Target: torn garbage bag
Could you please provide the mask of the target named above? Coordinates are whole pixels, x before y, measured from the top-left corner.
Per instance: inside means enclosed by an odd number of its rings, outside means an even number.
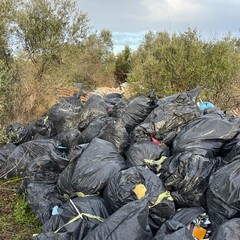
[[[89,197],[78,197],[71,200],[58,207],[56,214],[51,216],[51,217],[48,221],[44,223],[43,228],[42,227],[44,233],[51,232],[56,236],[60,233],[64,233],[68,235],[69,239],[84,239],[84,237],[106,219],[110,216],[110,214],[103,199],[98,196],[91,196]]]
[[[148,168],[156,173],[158,173],[161,166],[157,160],[160,160],[162,156],[168,157],[170,152],[168,147],[164,144],[159,145],[151,141],[141,141],[143,142],[138,142],[131,145],[126,154],[126,162],[129,167],[136,166],[143,166],[143,167],[147,166]]]
[[[150,135],[159,140],[164,143],[170,144],[172,140],[176,135],[177,132],[179,132],[181,126],[183,126],[190,121],[199,117],[200,115],[200,111],[196,103],[190,95],[185,92],[180,94],[175,97],[164,100],[158,102],[158,106],[151,112],[145,120],[134,129],[131,135],[132,142],[138,142],[144,140],[150,139]]]
[[[214,172],[219,163],[220,159],[217,158],[213,159],[206,158],[199,155],[194,154],[190,152],[186,152],[177,154],[165,159],[160,170],[160,177],[163,181],[166,188],[171,192],[175,202],[178,207],[185,207],[198,206],[205,205],[205,192],[208,186],[208,181],[212,172]]]
[[[72,191],[76,192],[80,191],[86,194],[94,194],[103,190],[109,180],[121,170],[126,168],[125,162],[123,158],[118,154],[116,149],[113,144],[107,141],[97,138],[96,138],[91,141],[86,149],[76,161],[75,166],[71,165],[65,169],[59,177],[58,185],[62,191]],[[67,175],[71,178],[70,179],[66,179],[63,177]],[[63,188],[61,182],[65,182]]]
[[[240,154],[237,159],[230,163],[222,167],[216,172],[212,175],[210,179],[206,197],[208,212],[210,219],[212,223],[212,229],[214,229],[230,219],[237,217],[240,217],[240,183],[239,185],[240,179]]]
[[[86,236],[83,240],[94,240],[98,239],[119,240],[127,239],[130,240],[152,240],[152,233],[148,223],[148,201],[145,197],[144,199],[131,202],[121,208],[102,223]]]
[[[234,138],[239,132],[240,126],[240,122],[232,119],[224,118],[222,116],[215,114],[207,114],[199,118],[184,126],[173,141],[172,152],[174,154],[186,151],[190,151],[203,156],[210,157],[218,156],[222,147],[230,140]]]
[[[165,220],[170,218],[174,214],[175,210],[175,206],[171,195],[164,187],[161,180],[151,171],[142,167],[132,167],[122,171],[112,177],[104,191],[103,196],[107,203],[109,204],[113,211],[115,211],[123,206],[128,203],[135,200],[143,198],[145,195],[149,202],[150,210],[150,223],[152,228],[158,228]]]

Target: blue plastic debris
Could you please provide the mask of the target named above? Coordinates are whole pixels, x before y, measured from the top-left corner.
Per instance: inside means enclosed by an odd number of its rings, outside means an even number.
[[[202,112],[203,111],[206,109],[210,108],[214,108],[214,105],[210,102],[202,102],[199,106],[199,108]]]
[[[52,209],[52,215],[58,215],[59,214],[58,210],[58,206],[54,206]]]
[[[58,149],[67,149],[67,147],[61,146],[57,146]]]

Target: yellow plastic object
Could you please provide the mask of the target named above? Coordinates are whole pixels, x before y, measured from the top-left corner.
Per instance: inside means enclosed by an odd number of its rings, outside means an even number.
[[[155,202],[152,206],[149,206],[149,208],[152,208],[161,203],[164,198],[165,200],[165,198],[170,201],[174,201],[174,200],[171,195],[169,191],[164,191],[166,192],[161,193],[158,197]]]
[[[204,239],[204,238],[206,234],[207,230],[199,226],[195,226],[193,230],[193,231],[192,235],[198,239],[200,240]]]
[[[132,191],[134,192],[138,199],[142,199],[144,197],[147,190],[145,186],[142,184],[137,184],[133,190]]]

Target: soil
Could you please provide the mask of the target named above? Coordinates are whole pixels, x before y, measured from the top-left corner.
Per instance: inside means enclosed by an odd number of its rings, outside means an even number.
[[[20,223],[16,221],[16,216],[14,212],[16,208],[16,204],[19,200],[19,196],[17,192],[18,184],[19,186],[19,180],[18,182],[14,181],[11,181],[1,180],[0,185],[0,240],[28,240],[32,239],[32,235],[39,232],[39,223],[35,224],[35,223],[30,221],[29,223]]]

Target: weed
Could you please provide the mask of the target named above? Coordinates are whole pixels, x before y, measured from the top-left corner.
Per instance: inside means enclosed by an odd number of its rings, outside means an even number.
[[[28,206],[25,196],[17,194],[17,190],[20,183],[21,178],[16,177],[11,179],[7,180],[0,179],[0,192],[1,196],[0,207],[0,239],[22,240],[31,239],[33,234],[41,232],[41,226],[29,207]]]

